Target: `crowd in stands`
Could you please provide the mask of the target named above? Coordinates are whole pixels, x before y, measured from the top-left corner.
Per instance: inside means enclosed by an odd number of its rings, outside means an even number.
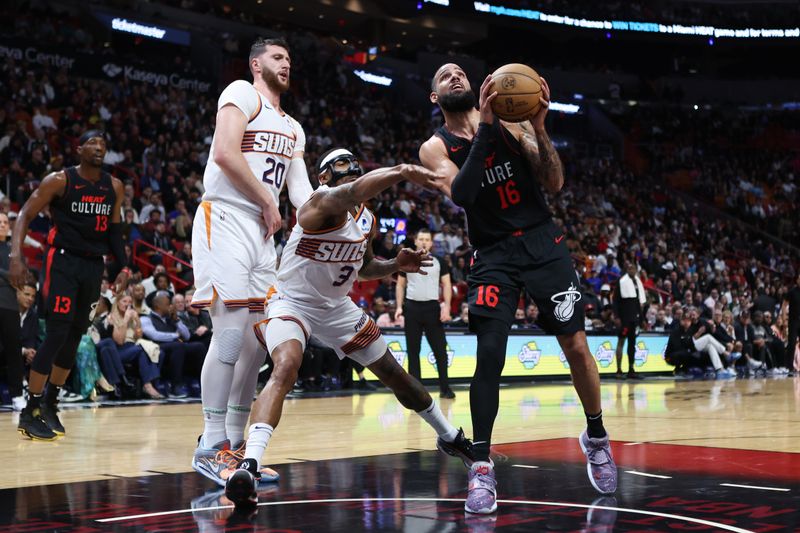
[[[787,146],[772,144],[770,151],[741,150],[739,146],[796,134],[796,123],[779,114],[694,115],[669,109],[622,116],[635,142],[646,143],[652,160],[645,173],[634,173],[627,164],[615,159],[579,156],[568,149],[562,152],[567,178],[564,190],[549,199],[556,221],[564,227],[582,279],[587,331],[610,333],[618,328],[610,294],[627,261],[636,262],[649,298],[642,329],[655,332],[678,331],[683,317],[692,317],[692,327],[720,328],[726,364],[737,363],[731,354],[746,353],[740,360],[774,369],[793,368],[794,346],[779,353],[778,342],[787,338],[784,296],[797,278],[797,259],[784,244],[768,240],[758,229],[796,242],[798,156]],[[123,215],[129,267],[136,273],[129,288],[119,293],[106,278],[85,349],[98,363],[75,372],[79,391],[101,390],[115,397],[182,397],[197,392],[196,382],[213,328],[206,312],[192,309],[191,231],[193,218],[203,192],[202,174],[208,156],[216,107],[216,93],[203,94],[122,80],[111,83],[70,76],[63,70],[8,58],[0,63],[0,171],[4,192],[0,207],[13,224],[17,210],[46,174],[74,164],[77,139],[86,128],[103,128],[108,134],[107,168],[126,183]],[[415,160],[419,145],[438,124],[436,118],[398,107],[381,90],[358,83],[324,41],[293,34],[293,85],[285,106],[302,124],[307,134],[306,159],[311,170],[319,154],[334,144],[355,149],[367,169]],[[471,249],[461,209],[444,197],[401,183],[374,200],[371,206],[379,219],[403,219],[407,237],[424,227],[434,232],[434,253],[443,259],[454,284],[452,327],[466,327],[469,318],[463,303]],[[359,286],[354,297],[383,327],[402,327],[402,318],[395,315],[393,279],[387,278],[369,286]],[[688,172],[691,193],[739,218],[709,215],[708,210],[675,193],[669,180],[679,169]],[[373,243],[376,256],[394,258],[404,241],[390,229]],[[536,330],[537,307],[522,299],[514,328]],[[309,379],[318,388],[323,371],[332,376],[341,370],[329,355],[314,361]],[[39,254],[49,221],[44,216],[32,223],[29,259]],[[294,217],[283,194],[284,227],[274,237],[281,250]],[[30,286],[20,292],[20,311],[25,321],[35,313]],[[78,28],[54,25],[64,43],[85,42]],[[35,351],[39,335],[30,334],[22,346]],[[30,25],[16,23],[12,31],[28,31]],[[321,370],[321,359],[336,369]]]

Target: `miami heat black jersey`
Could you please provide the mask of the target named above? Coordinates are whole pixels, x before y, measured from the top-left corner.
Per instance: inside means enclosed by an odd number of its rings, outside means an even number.
[[[481,189],[474,205],[465,207],[470,241],[477,248],[497,242],[517,232],[540,226],[552,218],[538,180],[531,172],[519,142],[497,119],[493,123]],[[472,141],[454,135],[443,125],[434,133],[443,140],[450,159],[461,169],[472,146]]]
[[[116,196],[110,175],[103,172],[96,184],[84,179],[77,173],[77,167],[70,167],[65,170],[67,181],[64,195],[52,203],[50,207],[52,219],[54,224],[48,236],[48,244],[55,248],[60,248],[79,255],[98,257],[109,253],[109,230],[111,225],[112,211],[116,201]]]

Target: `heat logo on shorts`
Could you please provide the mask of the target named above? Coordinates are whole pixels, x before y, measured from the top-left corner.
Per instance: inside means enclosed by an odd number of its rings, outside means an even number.
[[[575,285],[571,283],[568,290],[554,294],[551,298],[551,301],[557,304],[554,310],[554,314],[557,320],[563,322],[567,322],[572,318],[574,311],[575,303],[579,301],[582,296],[580,292],[576,290]]]

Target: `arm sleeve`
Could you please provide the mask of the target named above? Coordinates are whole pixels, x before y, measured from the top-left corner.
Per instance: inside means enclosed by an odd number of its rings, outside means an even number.
[[[454,203],[462,207],[473,205],[479,193],[484,172],[485,160],[488,152],[491,127],[488,123],[480,123],[472,144],[470,151],[465,162],[452,182],[451,189],[452,199]]]
[[[287,174],[287,185],[290,202],[296,208],[298,208],[308,201],[314,191],[311,185],[304,160],[301,156],[291,160]]]
[[[112,223],[110,227],[109,236],[109,243],[110,249],[116,260],[116,270],[119,271],[126,265],[126,259],[122,231],[122,223]]]
[[[262,105],[260,96],[257,91],[251,84],[244,80],[237,80],[230,84],[220,95],[217,108],[218,110],[226,105],[231,104],[235,105],[250,121],[256,114]]]
[[[306,136],[303,128],[298,121],[292,118],[292,122],[296,135],[293,158],[299,157],[300,154],[297,152],[304,152],[306,143]]]

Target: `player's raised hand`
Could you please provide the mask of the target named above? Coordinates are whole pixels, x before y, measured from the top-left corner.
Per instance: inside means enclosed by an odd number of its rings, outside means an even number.
[[[541,79],[542,94],[540,97],[540,107],[535,116],[529,120],[535,131],[544,131],[545,127],[545,119],[549,109],[550,99],[550,91],[549,86],[543,76]]]
[[[274,202],[270,202],[269,204],[262,207],[262,217],[267,228],[267,233],[265,236],[265,240],[275,234],[282,226],[282,222],[280,213]]]
[[[446,180],[444,176],[441,176],[422,166],[410,164],[405,164],[402,168],[401,172],[405,179],[426,188],[440,190],[445,184]]]
[[[398,270],[407,273],[418,273],[424,275],[428,273],[420,269],[424,267],[429,267],[433,265],[433,259],[431,255],[424,250],[414,250],[407,248],[401,249],[396,258]]]
[[[488,124],[492,124],[494,120],[494,114],[492,110],[492,101],[496,98],[498,93],[493,90],[494,86],[494,82],[491,75],[489,74],[481,85],[479,103],[480,121]]]

